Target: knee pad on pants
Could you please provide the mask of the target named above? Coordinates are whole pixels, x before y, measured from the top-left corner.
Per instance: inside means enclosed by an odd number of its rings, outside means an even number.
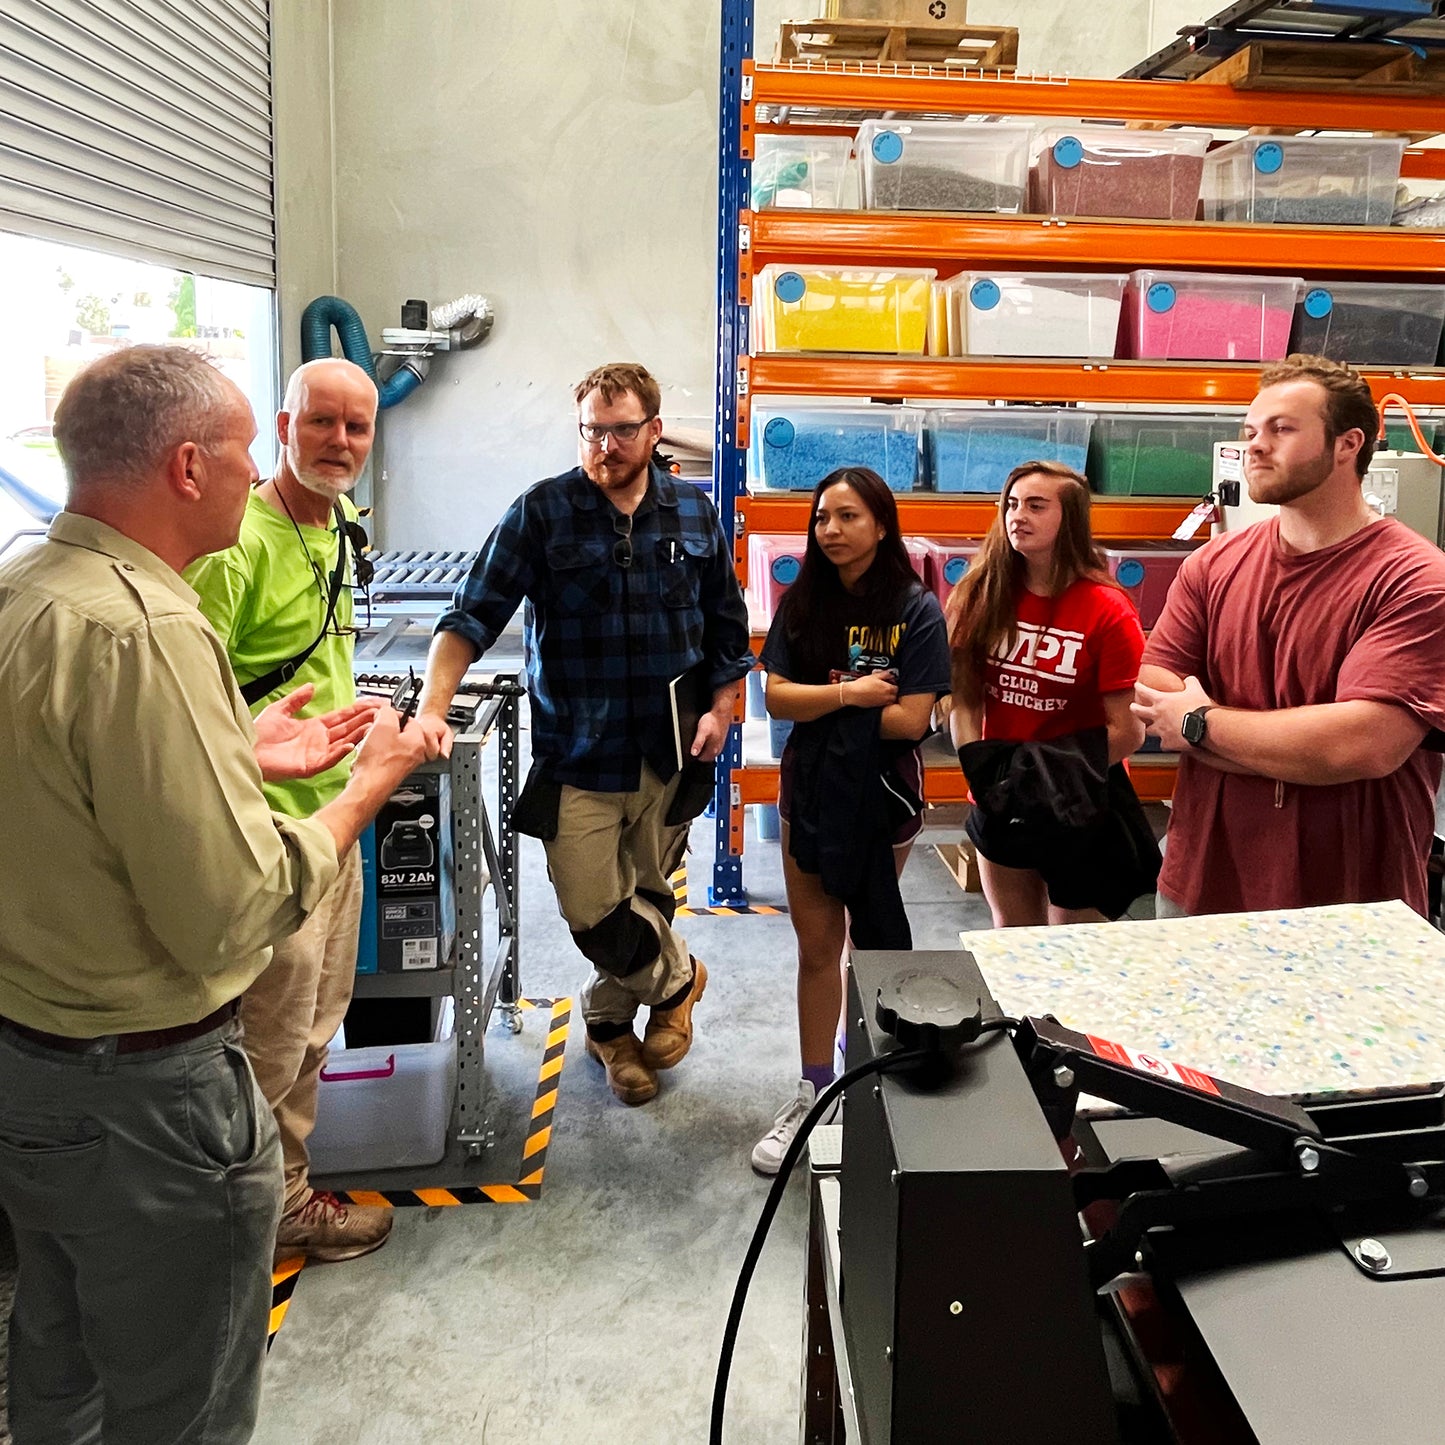
[[[637,895],[655,907],[670,926],[673,922],[678,904],[675,896],[669,892],[665,893],[639,887],[636,891]]]
[[[601,972],[617,977],[626,977],[651,964],[661,955],[661,942],[655,930],[633,911],[629,900],[625,899],[598,923],[587,929],[573,931],[573,938],[582,954]]]

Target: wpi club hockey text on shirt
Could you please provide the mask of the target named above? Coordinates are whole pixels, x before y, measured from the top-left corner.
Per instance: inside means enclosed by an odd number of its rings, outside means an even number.
[[[1069,706],[1071,696],[1041,696],[1040,682],[1069,687],[1078,681],[1078,658],[1084,646],[1085,638],[1083,632],[1019,621],[1013,647],[1000,643],[991,656],[1000,669],[997,681],[989,680],[985,687],[989,696],[1002,704],[1041,713],[1061,712]]]

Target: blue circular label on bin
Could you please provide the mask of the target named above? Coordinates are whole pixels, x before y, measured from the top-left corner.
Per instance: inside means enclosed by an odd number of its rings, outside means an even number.
[[[1273,174],[1279,171],[1283,163],[1284,155],[1283,148],[1276,142],[1266,142],[1257,147],[1254,154],[1254,167],[1260,174]]]
[[[1129,588],[1136,587],[1144,581],[1145,575],[1145,566],[1136,559],[1130,558],[1123,561],[1119,564],[1115,572],[1115,579],[1121,587]]]
[[[967,572],[970,564],[968,557],[953,557],[948,559],[944,566],[943,573],[945,581],[952,585],[956,585]]]
[[[1051,149],[1055,163],[1065,169],[1075,168],[1081,163],[1084,151],[1083,145],[1077,137],[1068,134],[1056,141]]]
[[[999,303],[1001,295],[999,285],[991,279],[980,279],[972,285],[969,295],[970,304],[977,310],[986,311],[994,309]]]
[[[791,304],[801,300],[806,290],[806,284],[803,276],[795,271],[788,271],[778,275],[774,283],[774,291],[778,300],[786,304]]]
[[[1315,319],[1319,319],[1329,315],[1333,307],[1333,300],[1331,292],[1324,288],[1314,288],[1307,293],[1303,303],[1305,312],[1308,317]]]
[[[883,164],[892,164],[901,159],[903,152],[903,139],[896,131],[886,130],[877,133],[873,138],[871,148],[874,159]]]
[[[767,422],[764,429],[764,440],[767,445],[781,448],[791,446],[795,437],[795,429],[793,423],[785,417],[774,417]]]
[[[801,565],[800,561],[796,556],[786,555],[775,558],[772,562],[770,570],[773,579],[783,585],[791,585],[798,577]]]
[[[1176,291],[1174,286],[1167,282],[1159,282],[1150,286],[1146,292],[1145,301],[1149,310],[1156,313],[1166,313],[1174,307],[1176,300]]]

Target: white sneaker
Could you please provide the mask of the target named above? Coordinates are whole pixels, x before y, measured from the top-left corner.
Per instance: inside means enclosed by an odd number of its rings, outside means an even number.
[[[805,1117],[816,1101],[816,1092],[812,1083],[804,1079],[799,1081],[797,1092],[776,1114],[773,1126],[754,1148],[751,1154],[751,1164],[756,1173],[775,1176]],[[829,1123],[829,1117],[821,1122]]]

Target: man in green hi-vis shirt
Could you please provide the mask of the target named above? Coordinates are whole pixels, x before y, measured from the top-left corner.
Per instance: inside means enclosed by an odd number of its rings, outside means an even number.
[[[346,556],[344,531],[355,524],[357,513],[349,498],[374,443],[378,389],[360,366],[330,358],[306,363],[291,376],[276,425],[282,454],[274,475],[251,492],[237,545],[200,560],[185,574],[221,641],[252,711],[301,686],[314,687],[306,712],[326,713],[354,701],[351,583],[354,579],[355,548]],[[285,1194],[276,1251],[328,1262],[353,1258],[381,1246],[391,1227],[390,1209],[350,1204],[310,1187],[306,1143],[315,1125],[318,1083],[327,1048],[350,1004],[355,970],[362,891],[359,849],[353,846],[341,861],[338,879],[298,933],[276,947],[272,962],[244,995],[241,1006],[245,1046],[278,1126],[284,1156]],[[343,790],[350,760],[316,776],[265,785],[271,807],[293,818],[309,817]],[[276,668],[308,653],[288,680],[275,676]],[[275,686],[255,697],[269,674]]]

